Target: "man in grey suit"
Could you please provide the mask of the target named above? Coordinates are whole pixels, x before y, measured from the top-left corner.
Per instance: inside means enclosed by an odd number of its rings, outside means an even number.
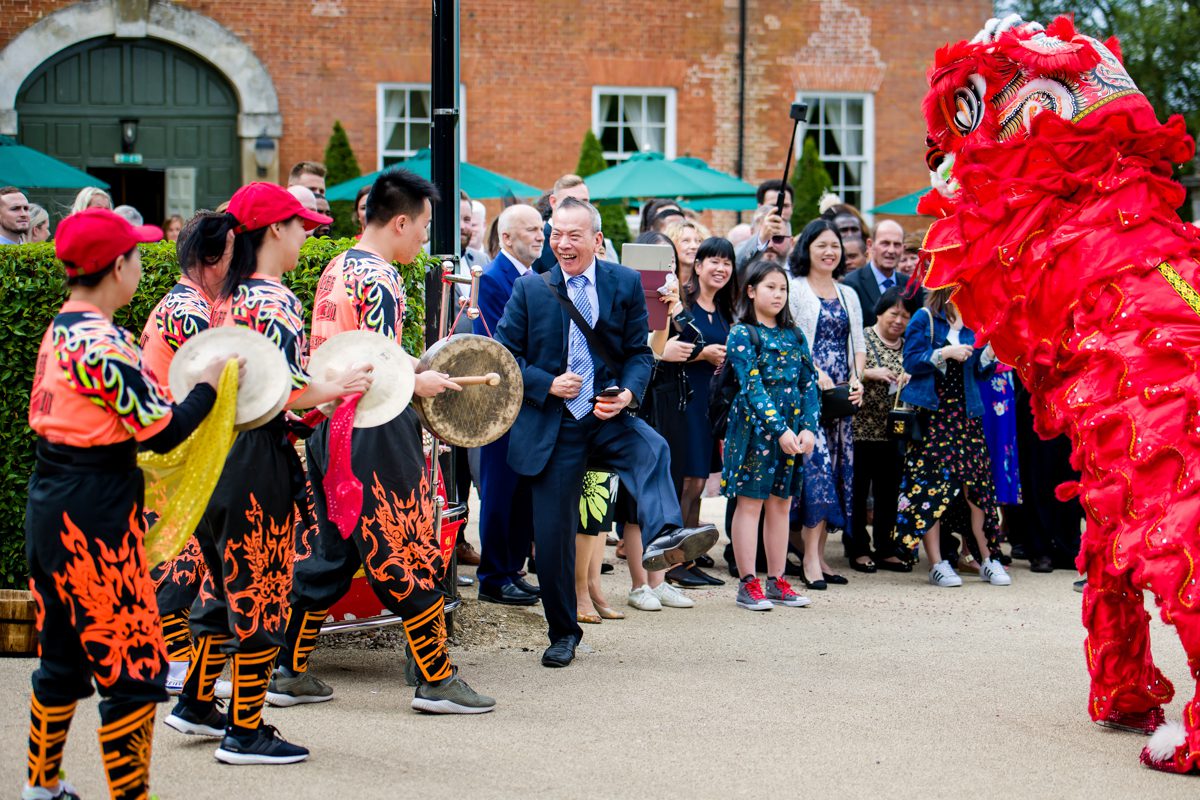
[[[867,265],[848,274],[842,280],[843,284],[854,289],[859,296],[864,326],[873,326],[876,320],[875,307],[883,293],[893,286],[907,286],[910,279],[897,271],[903,253],[904,231],[898,223],[892,220],[883,220],[876,224],[874,234],[867,243],[870,260]],[[922,302],[924,293],[922,288],[917,293]]]

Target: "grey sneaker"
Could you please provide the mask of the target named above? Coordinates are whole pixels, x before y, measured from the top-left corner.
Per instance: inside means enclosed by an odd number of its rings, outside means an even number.
[[[423,683],[417,687],[412,704],[414,710],[439,714],[478,714],[493,711],[496,703],[495,699],[477,693],[463,680],[455,674],[437,684]]]
[[[765,594],[766,599],[774,604],[792,607],[805,607],[812,603],[808,598],[798,595],[784,578],[767,578]]]
[[[758,579],[753,578],[749,580],[740,582],[736,598],[736,604],[742,608],[754,611],[769,611],[773,609],[773,603],[765,597]]]
[[[266,695],[266,702],[275,707],[288,707],[300,704],[325,702],[332,699],[333,693],[332,687],[307,672],[294,676],[282,669],[276,669],[272,676]]]
[[[179,700],[172,711],[164,720],[164,724],[184,734],[205,736],[212,738],[221,738],[226,735],[227,715],[215,704],[203,714],[195,710],[182,700]]]

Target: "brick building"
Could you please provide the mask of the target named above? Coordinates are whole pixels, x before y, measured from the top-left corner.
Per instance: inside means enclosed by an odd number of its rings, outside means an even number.
[[[921,107],[925,70],[936,46],[972,35],[991,14],[991,0],[698,0],[682,5],[635,0],[526,0],[464,0],[461,18],[462,147],[465,159],[542,187],[573,168],[587,127],[598,132],[611,161],[643,148],[700,157],[721,170],[738,171],[752,182],[778,174],[788,141],[787,105],[799,96],[820,103],[821,115],[811,134],[823,141],[826,166],[848,199],[868,208],[926,185]],[[215,205],[242,182],[261,177],[274,180],[295,160],[320,159],[335,118],[343,122],[364,172],[398,160],[428,143],[431,4],[412,0],[262,0],[251,5],[213,0],[0,0],[0,132],[101,176],[149,215]],[[739,77],[744,77],[745,124],[739,126]],[[121,152],[141,155],[141,164],[117,164]]]

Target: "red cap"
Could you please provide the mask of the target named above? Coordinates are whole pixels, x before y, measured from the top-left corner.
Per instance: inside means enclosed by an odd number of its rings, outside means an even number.
[[[68,277],[77,277],[98,272],[112,265],[117,257],[130,251],[136,244],[162,241],[164,237],[162,229],[152,225],[133,226],[124,218],[107,209],[91,208],[69,215],[61,222],[56,230],[55,252],[58,258],[65,263]]]
[[[241,223],[234,232],[242,233],[263,228],[271,224],[289,219],[294,216],[300,217],[306,230],[312,230],[320,225],[333,223],[331,217],[304,208],[296,198],[283,188],[275,184],[264,182],[254,182],[240,188],[232,197],[226,210]]]

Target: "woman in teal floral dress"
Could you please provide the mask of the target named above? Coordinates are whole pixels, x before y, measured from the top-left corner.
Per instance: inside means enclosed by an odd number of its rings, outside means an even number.
[[[733,548],[740,578],[737,605],[752,610],[769,610],[775,605],[808,606],[808,600],[797,595],[782,577],[786,562],[790,504],[803,490],[803,459],[811,453],[819,423],[819,400],[816,371],[804,336],[793,324],[787,307],[788,279],[782,267],[774,262],[761,262],[752,267],[739,299],[738,324],[732,327],[727,340],[726,367],[734,369],[740,387],[729,411],[721,489],[726,496],[738,498],[732,529]],[[758,520],[765,504],[763,539],[768,571],[765,594],[755,574]]]

